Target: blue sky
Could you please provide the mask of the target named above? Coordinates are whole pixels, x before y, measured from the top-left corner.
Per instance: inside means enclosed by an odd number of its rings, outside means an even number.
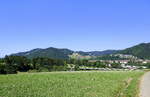
[[[7,54],[30,50],[34,48],[45,48],[49,47],[68,48],[74,50],[92,51],[94,50],[117,49],[121,49],[125,48],[144,42],[150,42],[150,0],[1,0],[0,3],[0,56]]]

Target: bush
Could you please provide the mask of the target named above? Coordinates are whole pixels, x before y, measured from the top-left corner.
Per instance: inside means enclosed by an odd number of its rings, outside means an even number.
[[[53,66],[52,71],[66,71],[66,67],[64,66]]]
[[[41,72],[49,72],[48,68],[40,67],[38,71]]]
[[[4,66],[4,70],[6,73],[7,74],[16,74],[17,72],[17,67],[15,65],[5,64]]]
[[[4,64],[0,64],[0,74],[7,74],[7,73],[5,69],[5,65]]]
[[[37,73],[39,71],[37,70],[33,69],[35,70],[29,70],[28,73]]]

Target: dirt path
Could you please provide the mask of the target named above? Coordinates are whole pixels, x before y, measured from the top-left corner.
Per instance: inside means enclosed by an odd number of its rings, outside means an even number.
[[[148,72],[143,76],[140,86],[140,97],[150,97],[150,72]]]

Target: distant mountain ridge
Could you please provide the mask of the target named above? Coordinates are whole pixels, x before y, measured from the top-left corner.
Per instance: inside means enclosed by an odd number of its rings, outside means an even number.
[[[14,54],[11,55],[22,56],[24,56],[29,58],[42,57],[54,58],[59,59],[68,59],[70,54],[71,56],[73,53],[77,53],[83,56],[99,56],[108,54],[112,54],[117,52],[117,50],[112,50],[98,51],[85,52],[81,51],[75,51],[67,49],[60,49],[52,47],[44,49],[41,49],[39,48],[31,50],[26,52],[22,52]]]
[[[68,59],[70,54],[71,56],[73,53],[77,53],[83,56],[100,56],[104,55],[117,54],[126,54],[135,56],[139,58],[146,59],[150,59],[150,43],[142,43],[140,44],[135,46],[122,50],[113,50],[97,51],[86,52],[82,51],[75,51],[67,49],[61,49],[52,47],[44,49],[40,49],[40,48],[35,49],[25,52],[24,52],[13,54],[11,55],[24,56],[25,56],[29,58],[42,57],[54,58],[59,59]]]
[[[41,57],[45,57],[59,59],[66,59],[70,57],[68,55],[72,54],[74,51],[67,49],[60,49],[51,47],[49,48],[43,49],[37,48],[39,49],[34,49],[26,52],[22,52],[14,54],[11,55],[24,56],[30,58]]]

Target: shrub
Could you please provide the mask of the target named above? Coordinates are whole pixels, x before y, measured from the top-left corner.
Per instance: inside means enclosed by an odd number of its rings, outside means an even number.
[[[35,73],[39,71],[34,69],[33,70],[29,70],[28,73]]]
[[[42,67],[40,67],[38,71],[41,72],[49,72],[48,68]]]

